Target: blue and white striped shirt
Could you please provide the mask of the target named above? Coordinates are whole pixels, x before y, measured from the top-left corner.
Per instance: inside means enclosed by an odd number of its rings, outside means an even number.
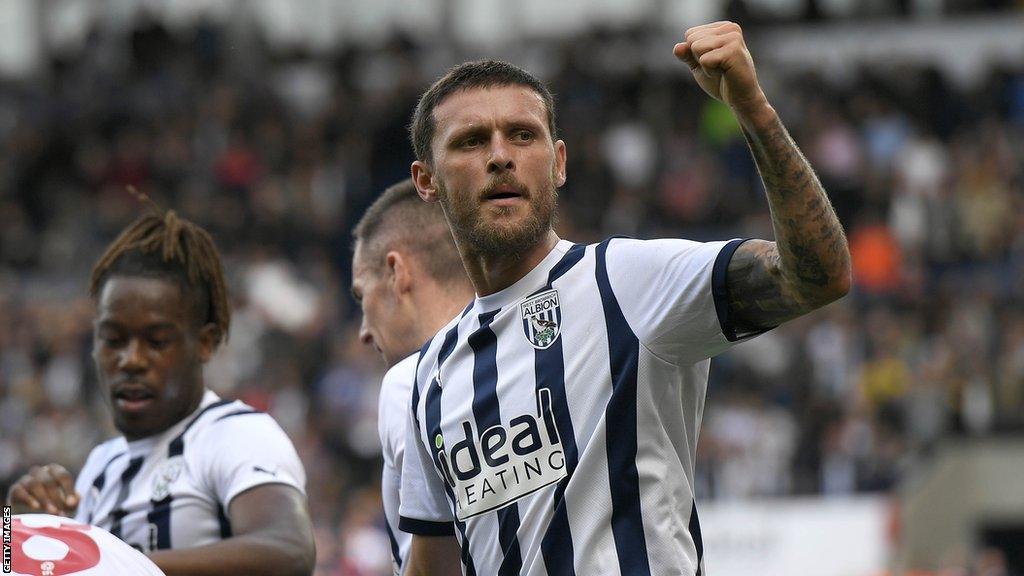
[[[596,245],[576,245],[562,240],[534,270],[505,290],[477,299],[421,350],[412,397],[401,493],[401,529],[417,534],[438,535],[454,530],[461,544],[464,573],[472,575],[635,575],[700,574],[703,550],[694,500],[694,462],[711,358],[740,340],[730,322],[725,290],[725,270],[740,241],[705,243],[677,240],[610,239]]]
[[[101,527],[141,551],[190,548],[210,544],[231,536],[232,532],[228,514],[231,501],[239,494],[259,485],[281,483],[305,492],[305,472],[291,441],[271,416],[257,411],[240,401],[222,400],[212,391],[206,390],[199,408],[192,414],[158,435],[130,442],[122,436],[107,441],[92,450],[76,481],[76,488],[82,499],[74,517],[77,521]]]

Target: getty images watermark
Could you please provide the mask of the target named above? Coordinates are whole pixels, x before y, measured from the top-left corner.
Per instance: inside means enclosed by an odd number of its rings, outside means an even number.
[[[3,505],[2,532],[2,574],[8,574],[12,573],[12,506]]]

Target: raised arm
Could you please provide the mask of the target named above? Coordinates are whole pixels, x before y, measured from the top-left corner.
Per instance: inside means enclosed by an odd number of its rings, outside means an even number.
[[[844,296],[849,291],[851,283],[850,257],[845,235],[828,198],[813,170],[788,133],[758,84],[753,63],[738,25],[731,22],[718,22],[692,28],[685,33],[685,41],[675,46],[674,54],[688,64],[696,80],[707,93],[729,105],[739,122],[754,157],[766,190],[776,241],[751,240],[741,245],[732,257],[726,279],[730,308],[738,332],[749,332],[771,327],[806,313]]]

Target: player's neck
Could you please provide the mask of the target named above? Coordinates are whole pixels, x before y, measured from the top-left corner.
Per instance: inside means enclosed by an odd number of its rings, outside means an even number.
[[[473,253],[459,245],[461,256],[469,277],[477,295],[481,297],[496,293],[510,286],[534,269],[550,252],[560,240],[554,230],[549,230],[534,246],[522,254],[485,255]]]
[[[474,297],[473,289],[466,281],[443,284],[432,279],[418,284],[422,288],[417,294],[417,298],[412,302],[416,312],[408,316],[417,319],[413,336],[417,347],[431,338],[453,318],[461,312]]]

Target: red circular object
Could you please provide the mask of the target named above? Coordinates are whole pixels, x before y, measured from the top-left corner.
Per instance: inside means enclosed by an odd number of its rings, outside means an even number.
[[[47,576],[63,576],[86,570],[99,564],[101,558],[99,546],[86,532],[91,528],[87,525],[81,524],[70,521],[62,521],[59,527],[36,527],[26,526],[20,519],[16,518],[12,522],[12,541],[13,549],[12,566],[15,572],[37,576],[44,576],[43,563],[52,564],[52,569],[45,572]],[[42,536],[61,541],[68,546],[69,551],[63,559],[48,561],[32,559],[24,553],[22,545],[33,536]]]

